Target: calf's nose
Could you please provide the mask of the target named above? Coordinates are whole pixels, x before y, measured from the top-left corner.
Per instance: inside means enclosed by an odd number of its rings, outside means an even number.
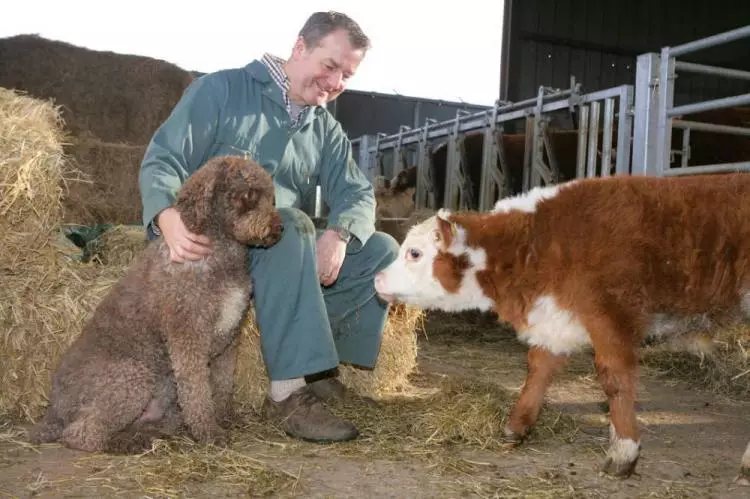
[[[380,271],[375,275],[374,282],[376,290],[380,291],[385,283],[385,277],[382,271]]]

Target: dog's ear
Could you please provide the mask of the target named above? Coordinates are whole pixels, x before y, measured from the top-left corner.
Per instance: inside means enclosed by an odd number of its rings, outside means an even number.
[[[256,209],[262,195],[261,189],[250,187],[243,193],[239,199],[240,207],[242,212],[248,212]]]
[[[198,170],[199,171],[192,175],[179,191],[177,205],[179,211],[183,222],[188,230],[196,234],[203,234],[206,230],[210,212],[212,205],[212,199],[217,179],[215,174],[207,174],[212,172],[205,171],[206,175],[201,175],[202,171]]]

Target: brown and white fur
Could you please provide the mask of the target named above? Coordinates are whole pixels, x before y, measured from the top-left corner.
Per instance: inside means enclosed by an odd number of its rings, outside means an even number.
[[[528,373],[519,398],[510,415],[505,433],[514,441],[520,442],[536,421],[546,390],[571,353],[593,346],[596,370],[611,411],[611,442],[603,469],[610,474],[627,477],[634,471],[640,452],[640,431],[636,421],[637,350],[644,338],[655,337],[678,343],[697,333],[711,333],[716,325],[747,319],[750,314],[750,174],[733,174],[685,178],[617,177],[580,180],[531,190],[526,194],[500,200],[490,213],[443,211],[411,229],[401,246],[398,259],[375,277],[375,287],[381,298],[430,309],[457,311],[472,309],[490,310],[513,325],[520,340],[528,344]],[[737,481],[746,484],[750,474],[750,448],[748,444]]]
[[[224,445],[228,440],[225,428],[231,418],[232,391],[239,327],[249,305],[251,290],[248,245],[270,246],[280,239],[283,225],[274,205],[274,186],[270,175],[260,166],[243,158],[226,156],[212,159],[190,176],[179,192],[175,205],[189,231],[209,237],[214,251],[202,260],[172,264],[168,248],[162,238],[151,242],[118,283],[104,297],[78,337],[64,353],[52,378],[50,402],[43,419],[30,430],[29,440],[34,443],[60,441],[67,447],[92,452],[133,453],[149,447],[153,438],[171,436],[184,425],[197,442]]]

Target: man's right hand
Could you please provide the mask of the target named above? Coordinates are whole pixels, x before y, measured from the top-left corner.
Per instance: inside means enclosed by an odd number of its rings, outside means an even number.
[[[198,260],[212,253],[212,247],[211,242],[206,236],[194,234],[189,231],[184,224],[178,211],[173,207],[168,207],[159,213],[155,219],[164,240],[170,250],[170,258],[172,262],[181,263]]]

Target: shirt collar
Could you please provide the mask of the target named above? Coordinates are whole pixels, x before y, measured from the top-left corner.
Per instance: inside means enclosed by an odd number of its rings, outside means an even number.
[[[279,87],[281,91],[285,106],[291,118],[293,123],[297,123],[310,106],[308,105],[302,106],[296,116],[292,114],[292,105],[289,96],[290,81],[283,66],[285,62],[282,58],[269,53],[265,53],[262,57],[261,61],[267,68],[272,79]]]

